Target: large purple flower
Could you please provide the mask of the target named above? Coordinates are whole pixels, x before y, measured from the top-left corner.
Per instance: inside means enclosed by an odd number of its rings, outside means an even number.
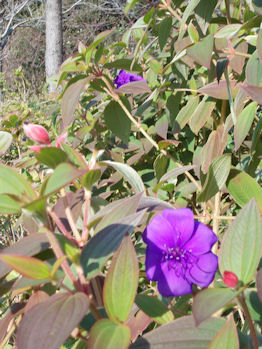
[[[205,225],[194,220],[192,211],[186,207],[181,209],[169,209],[163,210],[161,214],[156,215],[149,223],[143,234],[143,240],[147,244],[145,265],[147,278],[154,281],[158,281],[158,289],[161,294],[166,297],[184,295],[192,292],[192,283],[202,287],[206,287],[213,281],[218,264],[218,257],[211,252],[212,246],[216,243],[217,239],[216,235]]]
[[[140,80],[147,81],[140,76],[135,74],[133,74],[129,73],[124,70],[121,70],[116,78],[115,78],[114,82],[117,86],[117,88],[121,87],[121,86],[131,82],[138,81],[142,81]]]

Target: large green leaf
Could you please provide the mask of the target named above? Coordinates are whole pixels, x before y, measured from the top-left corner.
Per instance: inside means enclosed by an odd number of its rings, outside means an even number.
[[[32,199],[36,198],[36,194],[29,183],[27,182],[23,176],[19,174],[13,169],[9,167],[2,164],[0,164],[0,194],[13,194],[19,197],[20,197],[26,201],[28,201],[28,199]]]
[[[199,195],[197,199],[199,202],[203,201],[207,201],[211,198],[222,188],[226,181],[230,171],[231,162],[231,158],[230,155],[226,154],[221,156],[214,159],[211,164],[209,168],[208,173],[205,180],[202,191]]]
[[[239,342],[238,335],[236,327],[233,316],[231,315],[226,323],[220,330],[208,345],[207,349],[239,349]]]
[[[125,325],[120,324],[116,324],[108,319],[103,319],[96,322],[92,328],[89,336],[88,345],[88,349],[127,349],[130,343],[131,335],[129,327]]]
[[[224,236],[219,253],[219,268],[222,275],[223,275],[224,271],[230,271],[236,274],[239,280],[245,284],[252,280],[261,257],[262,245],[262,222],[261,217],[254,199],[252,199],[240,212],[234,221],[227,230]]]
[[[54,169],[55,168],[60,164],[60,163],[65,162],[68,160],[66,153],[62,150],[58,148],[54,147],[44,147],[46,148],[42,148],[39,153],[35,155],[39,162],[44,164],[50,168]]]
[[[187,5],[182,17],[182,20],[180,24],[180,30],[178,39],[180,40],[183,37],[185,30],[186,23],[188,18],[193,14],[194,14],[194,10],[198,4],[199,4],[200,0],[191,0]]]
[[[252,288],[249,288],[244,291],[245,300],[251,316],[253,320],[254,321],[255,321],[261,325],[262,325],[262,320],[261,316],[262,312],[262,303],[259,298],[259,295],[256,289]]]
[[[50,278],[50,272],[48,266],[43,262],[42,261],[32,257],[25,256],[13,255],[1,254],[0,257],[1,260],[6,263],[9,267],[23,275],[29,278],[36,279],[46,279]]]
[[[237,291],[227,288],[207,288],[197,293],[193,300],[193,307],[192,309],[194,318],[197,326],[207,319],[213,314],[222,308],[228,303],[234,299],[238,293]]]
[[[208,35],[201,41],[196,43],[192,46],[190,46],[187,50],[187,54],[194,59],[194,61],[210,70],[210,66],[212,55],[213,49],[214,39],[212,35]]]
[[[4,131],[0,131],[0,156],[2,156],[7,151],[11,144],[13,139],[12,135],[9,133]]]
[[[242,171],[236,169],[232,169],[229,176],[226,184],[228,190],[230,194],[238,204],[242,207],[246,204],[253,198],[255,198],[256,202],[261,213],[262,213],[262,189],[259,184],[255,180],[255,179],[250,176],[246,173]]]
[[[1,254],[13,255],[17,255],[32,256],[38,254],[38,253],[48,249],[49,247],[49,243],[46,234],[42,233],[38,233],[34,234],[31,234],[19,240],[19,241],[12,245],[6,248],[1,250]],[[2,277],[10,271],[10,269],[6,264],[1,261],[0,262],[0,278]]]
[[[129,235],[128,235],[123,238],[121,245],[113,258],[110,267],[107,273],[103,290],[103,296],[105,308],[108,315],[111,320],[117,323],[122,323],[126,321],[134,301],[138,285],[139,268],[135,250]]]
[[[118,220],[135,213],[137,209],[142,196],[142,193],[140,193],[120,201],[118,206],[116,201],[115,200],[116,205],[113,206],[113,209],[108,212],[102,219],[96,227],[95,229],[95,233],[96,233],[104,228],[109,225],[117,222]]]
[[[119,172],[124,176],[125,176],[127,180],[133,188],[137,193],[145,191],[145,188],[143,182],[141,178],[135,170],[131,167],[125,164],[117,162],[113,162],[113,161],[108,160],[106,161],[101,162],[101,164],[104,164],[112,166],[113,168]]]
[[[197,21],[203,33],[206,34],[207,29],[209,25],[211,19],[213,15],[218,2],[218,0],[210,0],[208,1],[204,0],[200,0],[199,4],[198,5],[195,9],[194,11],[196,18]]]
[[[254,119],[257,107],[257,102],[253,102],[249,104],[249,105],[245,107],[241,113],[237,118],[237,121],[234,130],[235,150],[236,151],[237,151],[249,132],[251,126]]]
[[[58,349],[64,342],[71,333],[73,329],[77,326],[88,310],[89,304],[89,298],[83,293],[70,294],[66,292],[60,292],[50,297],[46,300],[32,307],[24,316],[18,327],[17,336],[17,345],[19,349],[36,349],[36,345],[38,349]]]
[[[100,270],[105,263],[110,257],[117,249],[120,245],[123,238],[126,233],[131,233],[134,229],[140,222],[144,215],[145,211],[142,211],[126,217],[118,221],[117,223],[109,225],[96,234],[95,236],[91,238],[83,249],[80,257],[80,261],[84,271],[85,275],[90,278],[98,274]]]
[[[119,59],[112,62],[107,63],[104,65],[106,69],[107,68],[113,68],[122,69],[130,71],[140,72],[143,71],[142,66],[136,63],[136,62],[132,65],[132,61],[134,60],[125,58],[123,59]],[[131,65],[132,66],[132,70],[131,67]]]
[[[86,173],[89,169],[83,170],[79,170],[70,164],[68,163],[60,163],[56,168],[53,173],[48,180],[48,181],[45,188],[44,195],[46,196],[54,193],[58,191],[65,186],[70,184],[73,180],[81,176]]]
[[[192,114],[190,118],[189,125],[192,131],[197,135],[200,129],[204,126],[206,122],[210,117],[213,110],[216,104],[216,102],[207,96],[205,96]]]
[[[137,340],[134,344],[130,346],[130,349],[190,349],[206,349],[209,343],[225,323],[225,320],[221,318],[211,318],[205,321],[198,326],[196,326],[192,316],[185,316],[161,326],[154,330],[149,332]]]
[[[174,122],[173,128],[173,132],[176,133],[180,132],[180,130],[182,130],[187,123],[193,113],[197,107],[198,106],[199,98],[198,96],[190,96],[190,97],[186,105],[181,109],[176,118]]]
[[[174,316],[171,310],[168,309],[157,297],[140,294],[139,293],[136,297],[135,302],[141,310],[149,316],[156,322],[162,325],[163,324],[168,323],[174,320]]]
[[[69,125],[73,120],[74,116],[74,112],[80,96],[88,82],[88,78],[84,78],[69,86],[63,95],[61,105],[61,111],[63,123],[63,127],[65,127]]]
[[[258,57],[257,51],[255,51],[249,59],[247,64],[246,67],[246,81],[248,85],[256,86],[260,86],[260,84],[262,76],[262,65]]]
[[[106,107],[104,111],[104,117],[106,125],[112,132],[115,135],[120,138],[123,142],[127,144],[129,140],[129,138],[131,127],[131,122],[119,104],[115,101],[111,101]]]
[[[160,23],[158,33],[158,39],[161,52],[165,46],[169,35],[172,27],[172,17],[165,17]]]
[[[21,208],[17,200],[16,200],[10,196],[4,194],[0,194],[0,213],[3,214],[17,214],[21,213]]]

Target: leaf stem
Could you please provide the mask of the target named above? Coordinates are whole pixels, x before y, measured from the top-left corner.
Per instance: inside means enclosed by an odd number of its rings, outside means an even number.
[[[227,24],[231,24],[230,9],[230,0],[225,0],[226,16],[227,20]]]
[[[213,231],[218,237],[219,229],[219,218],[218,218],[220,214],[220,191],[218,191],[218,192],[215,196],[215,206],[213,218]],[[212,249],[214,254],[216,254],[218,247],[218,243],[216,243],[213,247]]]
[[[259,347],[259,345],[257,335],[254,326],[253,321],[250,314],[249,310],[246,304],[245,297],[243,292],[241,292],[241,293],[237,298],[239,302],[246,317],[250,330],[250,331],[254,346],[254,349],[258,349]]]

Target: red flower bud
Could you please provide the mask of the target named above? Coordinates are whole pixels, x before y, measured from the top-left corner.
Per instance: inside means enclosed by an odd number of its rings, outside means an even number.
[[[23,127],[24,129],[25,134],[32,140],[41,144],[50,144],[50,139],[48,133],[45,128],[39,125],[37,125],[29,123],[24,123]]]
[[[64,143],[66,140],[67,136],[67,132],[65,132],[65,133],[59,136],[56,140],[56,147],[59,148],[61,147],[61,143]]]
[[[234,273],[229,271],[225,271],[223,275],[223,281],[227,287],[233,288],[237,286],[239,281],[237,275]]]

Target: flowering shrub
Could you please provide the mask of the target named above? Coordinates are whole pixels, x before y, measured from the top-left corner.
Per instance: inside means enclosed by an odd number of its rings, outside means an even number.
[[[0,323],[1,346],[10,345],[22,349],[62,349],[189,348],[257,348],[261,347],[262,280],[261,257],[262,248],[261,129],[262,36],[261,21],[262,8],[257,0],[234,2],[213,0],[163,1],[156,3],[124,33],[121,42],[106,46],[106,40],[114,31],[101,32],[88,47],[79,42],[78,52],[63,63],[57,80],[62,92],[58,98],[62,108],[43,120],[36,120],[31,112],[5,117],[0,133],[0,211],[8,223],[3,226],[3,232],[13,234],[19,225],[26,232],[25,237],[0,252],[0,293],[5,306]],[[8,153],[17,148],[16,161],[8,161]],[[137,1],[127,1],[126,12],[130,10]]]

